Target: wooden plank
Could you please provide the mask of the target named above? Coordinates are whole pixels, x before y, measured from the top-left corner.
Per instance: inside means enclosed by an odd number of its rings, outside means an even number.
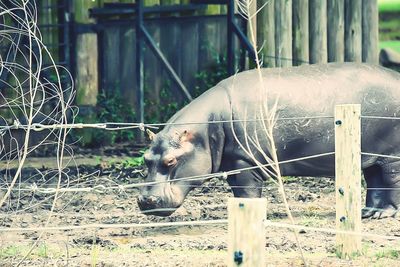
[[[76,103],[78,105],[88,105],[92,106],[96,105],[99,84],[98,77],[98,58],[97,35],[96,33],[87,33],[83,34],[79,34],[76,39],[76,68],[75,87],[77,92]],[[86,23],[93,22],[88,15],[88,8],[95,7],[98,5],[97,1],[80,1],[74,0],[75,21],[81,23]]]
[[[194,20],[191,20],[181,25],[181,40],[185,40],[182,44],[182,48],[181,52],[183,56],[181,58],[181,77],[182,81],[185,85],[190,91],[191,95],[195,95],[195,74],[198,73],[198,63],[200,59],[199,56],[199,47],[198,22]]]
[[[336,229],[339,231],[351,231],[357,233],[361,233],[361,124],[360,119],[361,107],[358,105],[340,105],[335,107],[335,145],[336,207]],[[361,251],[361,235],[339,234],[336,234],[336,243],[338,255],[343,258],[351,258],[356,255]]]
[[[362,31],[361,27],[362,23],[362,0],[345,0],[345,58],[344,58],[346,62],[361,62],[362,58]]]
[[[375,64],[379,64],[379,51],[378,47],[379,37],[379,24],[378,5],[377,0],[364,0],[362,3],[362,61]]]
[[[121,26],[110,26],[105,29],[103,35],[103,45],[105,53],[104,54],[103,61],[104,71],[102,79],[106,82],[104,82],[102,90],[112,93],[120,89],[121,55],[120,47],[121,41]],[[130,59],[134,65],[136,53],[134,53]]]
[[[328,32],[328,62],[344,62],[344,0],[329,0],[327,8],[328,24],[327,28]]]
[[[113,81],[116,81],[115,87],[109,89],[111,94],[116,91],[120,90],[121,95],[126,102],[125,103],[133,108],[138,107],[138,95],[136,89],[136,68],[135,64],[136,60],[136,50],[133,44],[137,43],[136,42],[136,29],[130,26],[123,26],[115,32],[116,40],[114,41],[109,40],[116,45],[113,49],[114,53],[110,54],[108,59],[115,63],[109,67],[115,69],[111,71],[114,75],[114,77],[118,77]],[[136,113],[138,113],[140,109],[136,109]],[[115,56],[115,58],[111,57]]]
[[[297,66],[298,65],[304,64],[309,61],[309,0],[293,0],[292,16],[293,40],[293,65]]]
[[[284,1],[275,1],[275,46],[276,66],[279,67],[292,66],[292,0],[286,0]]]
[[[309,5],[310,42],[310,63],[326,63],[328,58],[327,51],[327,0],[310,0]]]
[[[266,218],[266,211],[267,203],[266,199],[233,198],[228,198],[228,266],[238,266],[242,267],[251,266],[266,266],[265,261],[265,252],[266,234],[264,222]]]
[[[263,60],[263,67],[275,67],[275,31],[274,8],[274,0],[257,0],[257,8],[260,9],[267,1],[267,5],[262,8],[257,15],[257,44],[258,50],[262,49],[261,50],[260,54]]]

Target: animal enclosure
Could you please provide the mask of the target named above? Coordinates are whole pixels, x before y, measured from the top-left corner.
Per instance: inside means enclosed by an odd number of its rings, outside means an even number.
[[[66,142],[71,129],[92,128],[95,133],[128,130],[138,133],[173,125],[165,122],[152,123],[140,121],[83,123],[73,120],[78,111],[72,104],[75,91],[59,82],[66,78],[73,85],[73,77],[59,73],[69,73],[62,65],[58,65],[44,44],[36,23],[37,6],[28,0],[15,3],[13,10],[0,1],[1,30],[0,37],[12,43],[6,53],[15,52],[15,57],[1,57],[1,68],[8,71],[14,79],[3,83],[14,95],[1,94],[1,105],[9,113],[0,113],[4,119],[0,124],[1,151],[0,172],[0,265],[5,266],[190,266],[224,266],[229,262],[247,262],[249,250],[238,248],[228,253],[227,202],[234,195],[226,182],[228,176],[249,170],[235,169],[192,177],[179,177],[185,181],[197,179],[208,181],[192,191],[182,206],[168,218],[142,214],[137,205],[138,189],[151,184],[144,178],[147,171],[143,164],[143,146],[131,143],[90,149]],[[353,181],[357,187],[338,183],[337,189],[331,179],[283,177],[283,187],[278,186],[274,180],[267,180],[262,186],[262,197],[268,201],[267,210],[261,210],[257,226],[266,228],[249,229],[262,243],[258,258],[276,266],[302,265],[304,260],[311,265],[383,265],[394,266],[398,263],[400,254],[398,218],[389,217],[382,220],[366,220],[360,225],[359,203],[365,196],[366,187],[361,195],[361,181],[358,175]],[[105,24],[104,35],[99,43],[116,54],[115,58],[109,56],[104,66],[111,80],[121,75],[126,79],[133,78],[125,72],[130,57],[135,55],[126,43],[115,44],[123,37],[133,41],[135,37],[133,28]],[[189,50],[190,43],[199,50],[196,39],[200,39],[200,30],[225,32],[221,16],[196,21],[187,20],[185,25],[176,26],[178,19],[166,19],[162,25],[150,27],[155,35],[159,26],[160,33],[172,28],[178,32],[186,32],[189,43],[182,50]],[[329,120],[336,128],[347,129],[347,115],[336,119],[332,116],[276,118],[306,124],[314,120]],[[347,237],[354,233],[364,238],[361,248],[357,238],[349,238],[357,243],[356,250],[345,252],[337,248],[336,235]],[[357,164],[357,157],[368,153],[361,151],[357,139],[340,145],[341,149],[355,148],[351,153]],[[346,203],[335,213],[334,203],[340,203],[351,190],[355,190],[351,201],[355,206]],[[355,114],[356,120],[399,120],[397,116],[380,118]],[[326,153],[288,160],[300,161],[334,155],[335,151],[326,151]],[[191,68],[181,57],[177,63],[182,72]],[[296,223],[290,222],[285,205],[286,199]],[[359,166],[344,169],[352,175],[359,172]],[[338,160],[347,163],[352,162],[339,153]],[[88,44],[93,43],[93,34],[84,37]],[[124,81],[124,87],[134,87],[133,81]],[[83,94],[82,99],[93,104],[93,99]],[[240,246],[250,242],[236,238]],[[244,219],[238,224],[246,226],[243,221],[251,217],[244,213]],[[80,66],[98,66],[89,61]],[[343,171],[343,180],[349,181],[347,172]],[[7,24],[12,19],[18,26]],[[234,123],[228,120],[213,123]],[[222,48],[226,40],[219,40]],[[281,195],[284,188],[287,198]],[[236,206],[242,209],[246,203]],[[190,35],[191,30],[199,33]],[[389,155],[375,155],[384,158]],[[298,241],[291,231],[298,235]],[[24,39],[20,46],[17,41]],[[153,72],[160,71],[155,66]],[[335,229],[337,223],[341,230]]]

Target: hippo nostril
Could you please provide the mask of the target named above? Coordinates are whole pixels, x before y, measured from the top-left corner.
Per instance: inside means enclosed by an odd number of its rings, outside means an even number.
[[[145,200],[143,196],[141,195],[140,194],[137,198],[137,200],[140,204],[141,203],[145,202]]]
[[[158,204],[160,202],[160,198],[158,197],[153,196],[149,196],[147,200],[147,203],[152,204]]]
[[[145,196],[140,195],[137,199],[140,204],[149,205],[153,206],[159,204],[161,202],[161,198],[160,197],[152,196]]]

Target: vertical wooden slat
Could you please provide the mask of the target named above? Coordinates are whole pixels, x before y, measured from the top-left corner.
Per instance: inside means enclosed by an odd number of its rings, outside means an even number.
[[[361,27],[362,23],[362,0],[345,0],[345,61],[350,62],[361,62],[362,56],[362,31]]]
[[[279,1],[275,1],[275,45],[276,67],[292,66],[292,0],[281,0]]]
[[[329,0],[327,9],[328,23],[327,29],[328,33],[328,62],[344,62],[344,0]]]
[[[309,4],[310,34],[310,63],[327,63],[327,0],[310,0]]]
[[[257,43],[258,51],[262,46],[261,55],[263,59],[263,63],[265,67],[275,67],[275,31],[274,8],[274,0],[257,0],[257,8],[259,9],[267,2],[266,6],[261,9],[257,15]]]
[[[181,76],[181,62],[180,58],[182,57],[181,48],[182,43],[180,37],[180,24],[176,21],[171,19],[167,21],[167,20],[160,23],[160,49],[163,53],[170,64],[178,76]],[[163,71],[162,77],[163,81],[161,86],[165,88],[169,88],[175,90],[171,92],[177,92],[177,87],[167,72]],[[160,0],[160,5],[173,5],[180,4],[180,0]],[[175,12],[164,16],[179,16],[179,14]],[[177,97],[182,99],[183,98],[178,92]],[[175,98],[173,101],[176,102]]]
[[[295,66],[307,63],[309,60],[309,0],[293,0],[292,22],[293,24],[293,64]]]
[[[336,200],[336,230],[355,232],[356,235],[336,233],[336,243],[338,255],[343,258],[350,258],[361,252],[361,236],[357,234],[361,233],[361,128],[360,117],[361,109],[360,105],[340,105],[335,107],[335,152]]]
[[[379,63],[378,49],[379,35],[378,25],[379,27],[378,5],[377,0],[364,0],[362,3],[362,61],[375,64]]]
[[[76,41],[76,68],[75,87],[77,92],[76,103],[78,105],[89,105],[94,106],[97,102],[97,97],[99,84],[98,79],[98,60],[97,37],[97,33],[86,33],[84,34],[78,34]],[[97,1],[80,1],[74,0],[75,21],[79,23],[87,23],[92,22],[88,14],[88,9],[97,6]]]
[[[266,210],[267,204],[266,199],[234,198],[229,198],[228,203],[228,266],[234,266],[247,267],[254,266],[265,266],[265,242],[266,242],[264,221],[266,218]]]
[[[145,105],[146,112],[145,113],[145,121],[150,122],[161,121],[160,117],[160,113],[161,97],[160,95],[162,86],[162,67],[159,60],[156,57],[151,49],[146,46],[145,53],[145,57],[144,64],[145,72],[144,91],[146,100]],[[146,21],[146,27],[156,43],[160,43],[160,22],[154,21]],[[160,5],[160,0],[145,0],[144,3],[145,6],[149,6]],[[155,17],[159,15],[152,15],[150,16]]]

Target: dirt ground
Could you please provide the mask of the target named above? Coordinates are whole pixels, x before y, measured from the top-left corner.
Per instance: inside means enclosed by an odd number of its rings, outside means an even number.
[[[37,232],[8,231],[0,231],[0,266],[14,266],[26,256],[20,266],[226,266],[227,250],[227,225],[209,225],[207,226],[191,226],[152,228],[120,228],[65,230]],[[138,191],[134,189],[118,190],[103,190],[100,186],[98,191],[84,192],[65,192],[56,200],[55,209],[50,211],[54,198],[54,194],[45,194],[32,188],[33,182],[40,187],[53,187],[57,179],[48,179],[52,173],[48,167],[50,159],[33,159],[29,168],[25,169],[18,186],[32,190],[12,192],[12,198],[2,210],[0,217],[0,229],[18,227],[43,227],[48,221],[48,226],[76,226],[95,223],[115,224],[161,222],[172,222],[221,219],[227,218],[226,205],[227,199],[232,196],[228,186],[224,181],[215,179],[191,192],[180,209],[169,217],[165,218],[144,215],[139,212],[136,201]],[[306,261],[311,266],[400,266],[400,241],[390,241],[383,239],[363,239],[362,255],[350,261],[338,259],[335,254],[335,236],[301,229],[299,234]],[[335,201],[333,180],[321,178],[287,178],[285,183],[290,205],[297,224],[321,228],[334,228],[335,213],[334,206]],[[98,185],[113,186],[117,184],[130,184],[140,182],[145,171],[140,168],[118,168],[118,157],[130,156],[123,154],[117,157],[97,156],[90,155],[78,169],[69,167],[63,180],[63,187],[91,187]],[[290,230],[271,227],[267,229],[265,255],[268,266],[303,266],[294,235]],[[268,219],[275,222],[288,222],[281,199],[274,184],[266,182],[262,195],[268,199]],[[400,237],[400,224],[398,219],[388,218],[377,220],[363,220],[363,232]],[[3,183],[6,176],[13,174],[2,171]]]

